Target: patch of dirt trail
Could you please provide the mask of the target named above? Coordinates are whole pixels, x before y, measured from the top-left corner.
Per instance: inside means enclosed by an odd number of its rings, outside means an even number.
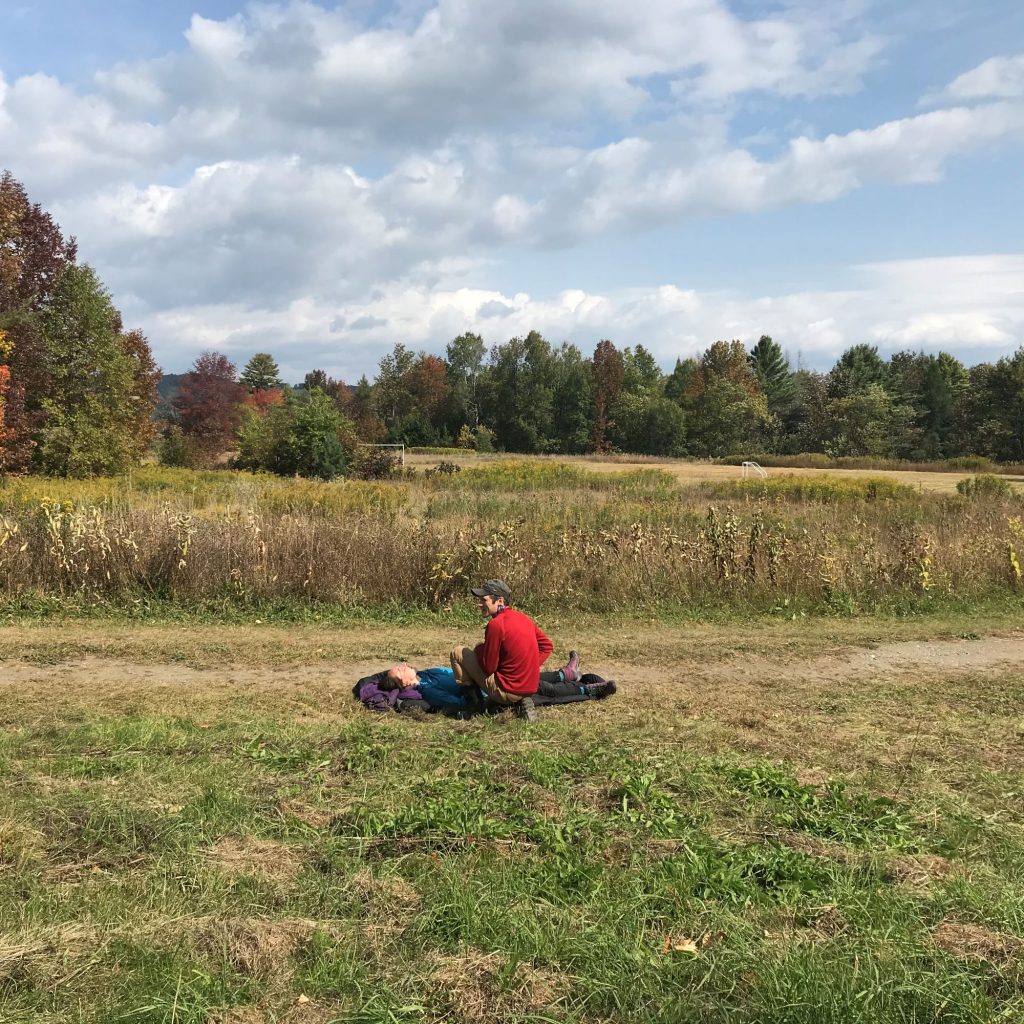
[[[1024,632],[976,639],[913,640],[843,648],[812,657],[782,651],[764,655],[736,650],[724,644],[709,644],[702,655],[695,653],[680,664],[662,664],[657,656],[636,657],[646,649],[640,644],[625,657],[603,658],[591,667],[606,675],[614,675],[630,705],[660,704],[730,707],[737,716],[734,727],[758,729],[764,717],[757,709],[779,700],[768,695],[808,693],[885,683],[917,685],[927,678],[1024,670]],[[301,716],[319,718],[348,717],[352,712],[351,685],[358,677],[380,669],[387,661],[349,660],[325,664],[253,667],[226,662],[218,667],[192,667],[175,662],[153,662],[91,655],[49,665],[14,659],[0,661],[0,693],[31,703],[34,699],[44,714],[56,699],[65,705],[118,706],[126,696],[162,702],[184,701],[198,709],[206,702],[217,703],[228,697],[247,696],[257,705],[265,700],[279,706],[294,703]],[[617,699],[599,705],[611,712],[625,702]],[[416,660],[424,665],[443,662],[436,656]]]

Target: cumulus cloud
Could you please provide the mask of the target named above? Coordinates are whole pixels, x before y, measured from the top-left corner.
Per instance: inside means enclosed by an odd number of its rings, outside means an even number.
[[[1024,98],[1024,54],[1006,57],[993,57],[955,79],[936,99],[945,99],[957,102],[990,99]]]
[[[1024,254],[960,258],[892,261],[849,268],[855,288],[756,295],[729,290],[703,291],[670,285],[625,288],[603,294],[574,289],[539,297],[470,288],[443,290],[393,285],[365,304],[351,304],[343,314],[350,326],[335,328],[340,319],[335,309],[306,302],[272,311],[251,312],[237,307],[217,306],[158,315],[159,333],[181,361],[210,346],[245,359],[253,350],[268,349],[286,330],[294,343],[281,353],[282,367],[296,380],[314,366],[351,381],[373,370],[381,355],[399,338],[411,347],[440,353],[451,338],[465,331],[480,332],[489,346],[537,329],[553,342],[571,341],[588,355],[601,338],[610,338],[620,345],[643,343],[667,369],[680,357],[698,354],[714,340],[738,338],[751,345],[763,333],[771,334],[803,367],[827,368],[847,346],[867,340],[885,350],[951,348],[976,361],[990,356],[992,349],[1024,344]],[[486,312],[500,305],[504,311],[498,321]]]
[[[376,5],[293,2],[252,5],[230,18],[192,17],[179,50],[105,69],[89,88],[75,88],[45,73],[0,82],[0,148],[13,171],[78,240],[133,322],[142,324],[169,366],[204,347],[271,349],[303,371],[318,362],[345,374],[369,369],[393,340],[437,346],[467,328],[512,334],[538,327],[556,338],[650,340],[667,359],[723,333],[757,337],[771,317],[812,352],[831,352],[854,335],[907,344],[955,334],[965,345],[1019,337],[1015,303],[984,285],[950,309],[912,289],[914,308],[890,308],[884,269],[862,270],[863,288],[760,298],[667,285],[596,292],[555,280],[546,299],[483,288],[493,264],[527,259],[531,248],[579,248],[615,233],[636,233],[704,214],[737,215],[794,204],[829,202],[872,183],[917,184],[940,181],[950,161],[995,143],[1024,139],[1022,57],[995,57],[951,82],[934,110],[842,132],[773,129],[751,135],[748,116],[803,100],[855,93],[878,63],[884,46],[855,0],[786,1],[756,14],[738,0],[522,0],[510,5],[471,0],[411,0],[381,14]],[[866,294],[878,316],[868,323],[856,310]]]

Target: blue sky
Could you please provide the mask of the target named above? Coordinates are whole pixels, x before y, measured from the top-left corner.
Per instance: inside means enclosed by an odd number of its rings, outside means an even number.
[[[240,3],[219,0],[6,1],[0,38],[0,159],[79,241],[81,257],[96,267],[131,325],[143,328],[166,371],[182,371],[206,347],[243,362],[255,351],[272,351],[292,380],[316,366],[353,381],[397,342],[439,353],[454,334],[475,329],[491,344],[534,328],[589,352],[600,338],[651,348],[665,368],[720,338],[774,336],[804,367],[827,368],[848,344],[952,351],[969,364],[1011,352],[1024,342],[1024,206],[1019,199],[1024,141],[1024,5],[1017,1],[721,0],[527,0],[503,6],[478,0]]]

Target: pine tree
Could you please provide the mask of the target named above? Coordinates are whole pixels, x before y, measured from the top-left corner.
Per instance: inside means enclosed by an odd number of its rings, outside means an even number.
[[[279,367],[271,355],[266,353],[256,353],[251,358],[241,374],[240,383],[250,392],[280,389],[284,387],[279,375]]]

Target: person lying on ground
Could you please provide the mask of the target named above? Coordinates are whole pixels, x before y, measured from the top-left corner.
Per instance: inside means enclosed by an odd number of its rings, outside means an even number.
[[[464,691],[456,682],[453,669],[445,667],[417,669],[403,662],[361,679],[353,687],[353,693],[368,709],[383,712],[390,710],[402,712],[419,710],[460,712],[466,710]],[[538,691],[534,698],[535,705],[561,704],[606,698],[616,691],[615,682],[591,673],[581,675],[578,655],[573,651],[567,664],[560,670],[541,673]]]
[[[534,695],[538,692],[540,668],[554,650],[552,642],[528,615],[511,607],[512,599],[509,587],[502,579],[492,579],[471,590],[481,614],[487,618],[483,642],[475,647],[458,646],[451,651],[451,662],[457,683],[464,688],[467,703],[476,703],[478,689],[482,690],[491,704],[502,706],[514,706],[519,715],[529,721],[534,719]]]

